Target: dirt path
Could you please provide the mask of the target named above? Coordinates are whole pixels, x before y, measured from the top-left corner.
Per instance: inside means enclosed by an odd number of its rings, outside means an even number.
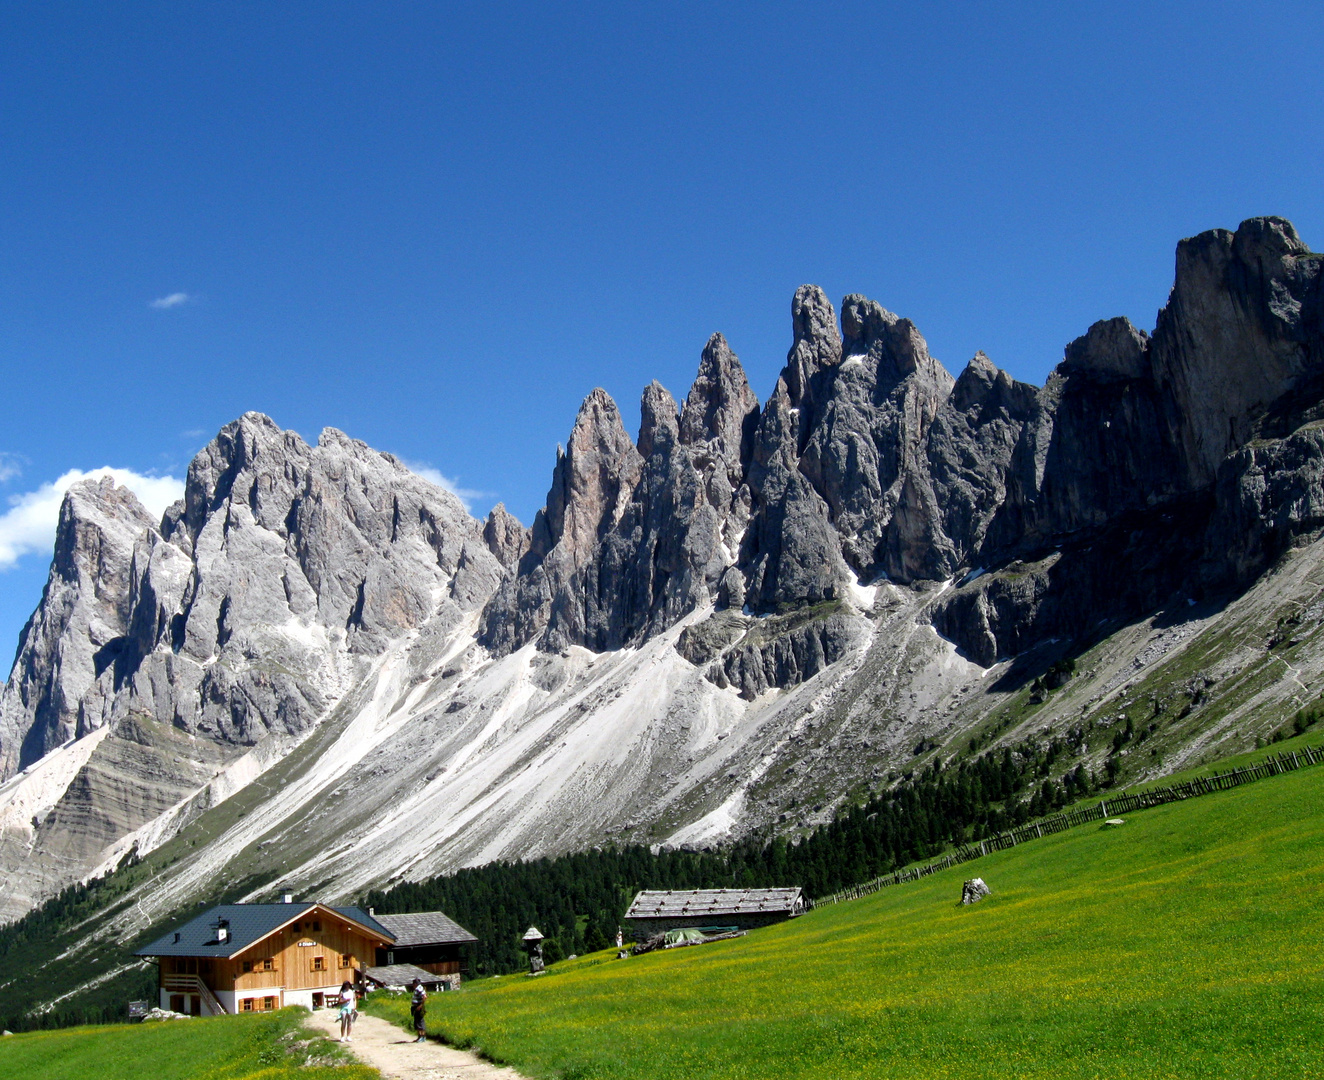
[[[421,1044],[414,1043],[408,1033],[384,1020],[360,1012],[348,1047],[360,1060],[380,1070],[386,1080],[525,1080],[514,1069],[496,1067],[468,1052],[447,1047],[432,1040]],[[307,1023],[309,1027],[335,1038],[340,1037],[336,1010],[323,1009],[314,1012]]]

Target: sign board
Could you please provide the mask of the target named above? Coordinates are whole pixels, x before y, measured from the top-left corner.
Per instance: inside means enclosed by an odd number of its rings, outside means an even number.
[[[297,947],[312,947],[316,944],[313,940],[309,939],[305,939],[297,942]]]

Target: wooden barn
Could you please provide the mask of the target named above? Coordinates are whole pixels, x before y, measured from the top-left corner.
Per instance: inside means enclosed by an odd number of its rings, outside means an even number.
[[[295,903],[290,899],[278,904],[232,904],[215,907],[134,954],[158,961],[159,1007],[198,1016],[270,1010],[297,1003],[313,1009],[331,1003],[344,981],[361,983],[365,974],[380,965],[412,965],[436,984],[458,985],[461,975],[460,946],[478,940],[440,912],[376,916],[357,907],[332,907],[318,903]]]
[[[476,937],[440,912],[420,912],[416,913],[375,915],[375,919],[393,935],[392,944],[377,948],[375,968],[384,968],[405,965],[423,970],[420,977],[426,987],[430,981],[438,984],[444,982],[449,989],[457,989],[464,973],[463,947],[477,941]]]
[[[710,933],[758,928],[798,916],[806,909],[801,887],[784,888],[642,891],[637,894],[624,918],[635,941],[644,941],[656,934],[676,929],[696,929]]]

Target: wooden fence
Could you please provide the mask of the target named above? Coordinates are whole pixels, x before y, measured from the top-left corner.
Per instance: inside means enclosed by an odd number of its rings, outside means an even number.
[[[1324,762],[1324,748],[1306,747],[1267,758],[1256,764],[1160,788],[1106,798],[1094,806],[1041,819],[974,843],[959,846],[942,858],[924,865],[907,867],[812,901],[811,907],[857,899],[887,887],[913,881],[993,852],[1093,821],[1098,821],[1146,808],[1197,797]]]

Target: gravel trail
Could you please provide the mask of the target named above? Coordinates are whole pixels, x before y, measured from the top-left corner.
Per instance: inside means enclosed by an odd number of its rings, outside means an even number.
[[[526,1080],[513,1069],[498,1067],[482,1060],[472,1053],[444,1046],[433,1040],[420,1044],[414,1043],[410,1034],[384,1020],[360,1012],[348,1046],[361,1061],[378,1069],[386,1080]],[[337,1013],[329,1008],[314,1012],[307,1023],[309,1027],[337,1039],[339,1034]]]

